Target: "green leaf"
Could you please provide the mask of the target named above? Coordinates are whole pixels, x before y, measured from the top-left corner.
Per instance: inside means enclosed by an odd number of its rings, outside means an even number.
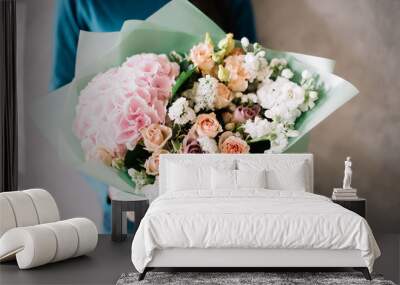
[[[268,140],[257,140],[259,141],[254,141],[251,143],[249,143],[250,148],[250,152],[253,153],[264,153],[264,151],[270,149],[270,141]]]
[[[181,86],[192,76],[196,69],[196,67],[192,67],[192,68],[186,71],[181,72],[181,73],[178,77],[175,84],[172,89],[172,98],[173,98]]]
[[[119,177],[123,179],[122,180],[126,181],[125,182],[131,186],[132,186],[132,189],[134,189],[136,185],[135,184],[131,178],[126,170],[124,171],[119,171],[117,172]]]
[[[264,141],[268,141],[270,140],[270,136],[269,135],[265,135],[267,136],[264,136],[254,139],[249,140],[248,143],[250,144]]]
[[[178,141],[176,141],[172,140],[171,142],[173,149],[175,153],[178,153],[180,149],[182,144]]]
[[[146,150],[145,151],[144,145],[140,144],[138,144],[135,148],[134,150],[129,150],[126,155],[125,158],[124,162],[126,169],[133,168],[139,171],[143,169],[143,167],[144,163],[151,154]]]

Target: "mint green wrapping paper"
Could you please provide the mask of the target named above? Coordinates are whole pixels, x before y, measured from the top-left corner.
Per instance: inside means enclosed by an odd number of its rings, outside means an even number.
[[[32,108],[32,116],[44,135],[56,149],[61,159],[82,172],[126,192],[135,192],[134,184],[129,177],[124,175],[112,168],[95,161],[86,161],[78,139],[74,135],[72,129],[79,93],[97,73],[103,72],[124,62],[126,58],[134,54],[146,52],[161,53],[168,53],[174,50],[181,52],[187,52],[195,44],[202,40],[207,31],[216,39],[224,37],[225,33],[206,16],[188,2],[183,0],[174,0],[159,10],[145,21],[131,20],[125,22],[120,32],[104,33],[80,32],[74,81],[39,99]],[[308,132],[359,92],[352,84],[333,74],[334,61],[328,59],[295,53],[268,50],[267,57],[285,57],[288,61],[290,66],[299,73],[305,69],[319,75],[319,79],[324,91],[316,106],[298,119],[295,127],[301,132],[300,136],[290,140],[287,152],[306,152],[308,141]]]

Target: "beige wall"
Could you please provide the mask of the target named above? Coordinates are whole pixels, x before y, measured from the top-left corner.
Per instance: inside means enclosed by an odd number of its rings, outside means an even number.
[[[336,59],[336,73],[350,81],[360,90],[360,94],[313,130],[309,149],[315,156],[316,192],[330,196],[333,187],[340,186],[343,175],[343,163],[345,156],[349,155],[353,158],[354,178],[353,186],[359,189],[359,195],[368,199],[368,220],[375,230],[387,232],[400,232],[400,66],[400,1],[394,0],[253,0],[257,23],[259,41],[268,47],[281,50],[287,50]]]

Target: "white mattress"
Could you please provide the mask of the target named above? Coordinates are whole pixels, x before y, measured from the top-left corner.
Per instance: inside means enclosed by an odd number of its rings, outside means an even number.
[[[358,215],[339,206],[325,197],[305,192],[287,191],[276,191],[261,189],[249,189],[229,193],[225,192],[217,197],[202,191],[188,191],[167,193],[159,197],[153,202],[141,223],[132,244],[132,261],[136,269],[140,272],[153,260],[155,250],[175,248],[190,248],[205,249],[209,248],[282,249],[322,249],[345,250],[359,250],[366,265],[371,272],[374,260],[381,254],[366,220]]]

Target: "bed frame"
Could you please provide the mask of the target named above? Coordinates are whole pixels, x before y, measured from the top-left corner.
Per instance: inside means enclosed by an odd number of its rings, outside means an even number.
[[[235,248],[227,249],[196,249],[170,248],[172,249],[156,250],[154,253],[153,259],[139,276],[139,280],[143,280],[147,272],[157,268],[198,268],[210,270],[213,268],[233,269],[235,271],[242,271],[258,269],[261,271],[273,268],[280,269],[284,268],[287,272],[291,269],[299,268],[322,269],[320,268],[332,269],[340,267],[352,268],[363,273],[364,277],[368,280],[372,279],[359,250],[330,250],[308,249],[239,249]]]
[[[279,249],[219,248],[200,249],[196,248],[171,248],[169,249],[159,249],[154,252],[153,259],[139,276],[139,280],[143,280],[147,272],[156,268],[200,268],[207,269],[228,268],[235,271],[242,271],[258,269],[284,268],[288,270],[298,268],[307,268],[311,269],[320,268],[325,268],[329,269],[346,267],[361,271],[367,280],[371,280],[371,276],[359,250],[340,250],[318,249]],[[203,164],[205,160],[210,164],[217,161],[224,160],[234,160],[239,158],[239,155],[227,155],[223,154],[213,155],[209,154],[205,155],[196,154],[192,155],[172,154],[161,155],[160,164],[160,194],[164,193],[167,177],[167,170],[166,165],[167,161],[173,161],[177,163]],[[309,184],[306,191],[313,192],[313,158],[312,154],[249,154],[240,156],[240,159],[266,159],[272,162],[278,160],[302,160],[306,162],[309,168],[308,179]]]

